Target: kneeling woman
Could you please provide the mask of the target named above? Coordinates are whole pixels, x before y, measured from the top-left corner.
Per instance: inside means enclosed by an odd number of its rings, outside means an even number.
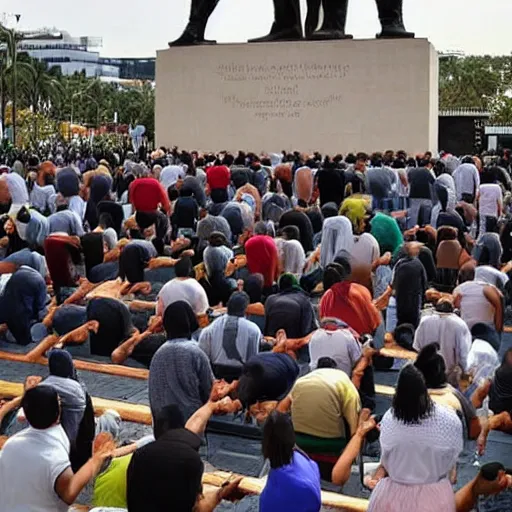
[[[448,475],[455,465],[458,457],[463,448],[462,423],[452,410],[435,404],[430,397],[422,373],[412,365],[408,365],[400,373],[392,407],[384,416],[381,425],[380,441],[382,450],[381,464],[389,475],[378,483],[371,497],[368,511],[372,512],[392,510],[396,512],[407,512],[414,510],[425,512],[436,511],[456,512],[456,501]]]
[[[266,421],[263,431],[263,454],[265,458],[269,459],[271,468],[266,485],[261,495],[260,502],[260,512],[268,512],[273,510],[300,512],[313,512],[321,509],[321,499],[320,476],[318,466],[306,454],[296,447],[293,425],[288,415],[274,411]]]

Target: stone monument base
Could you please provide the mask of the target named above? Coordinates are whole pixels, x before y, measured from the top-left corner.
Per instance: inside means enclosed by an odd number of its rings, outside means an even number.
[[[329,154],[392,149],[403,149],[411,153],[437,150],[438,128],[438,58],[434,47],[425,39],[404,40],[357,40],[244,44],[172,48],[158,52],[156,71],[156,144],[204,151],[245,150],[277,152],[282,150],[319,151]]]

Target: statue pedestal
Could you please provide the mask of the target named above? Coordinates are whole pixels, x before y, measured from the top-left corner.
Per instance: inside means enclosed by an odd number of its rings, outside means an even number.
[[[204,151],[245,150],[276,152],[283,150],[318,151],[329,154],[392,149],[403,149],[411,153],[437,150],[438,124],[438,58],[434,47],[425,39],[404,40],[357,40],[244,44],[172,48],[158,52],[156,70],[156,144]]]

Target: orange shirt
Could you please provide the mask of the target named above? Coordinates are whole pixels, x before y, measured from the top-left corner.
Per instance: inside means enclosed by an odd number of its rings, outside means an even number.
[[[337,318],[347,323],[349,326],[360,334],[373,334],[376,329],[380,324],[382,320],[379,312],[372,302],[372,298],[368,289],[359,284],[345,281],[335,284],[325,293],[320,302],[319,307],[320,318],[332,317]]]

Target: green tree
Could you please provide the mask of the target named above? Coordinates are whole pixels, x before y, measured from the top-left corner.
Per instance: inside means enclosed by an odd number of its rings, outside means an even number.
[[[440,59],[440,75],[439,82],[440,110],[459,109],[476,109],[490,111],[493,119],[502,122],[512,122],[512,116],[508,116],[506,106],[507,102],[507,95],[512,89],[512,56],[470,56],[462,58],[452,57]]]
[[[5,46],[5,56],[4,60],[5,68],[2,74],[9,73],[10,75],[11,96],[12,104],[12,119],[13,141],[16,141],[16,126],[17,104],[17,61],[18,51],[17,44],[20,39],[20,35],[12,29],[9,29],[0,24],[0,42]],[[5,90],[2,86],[2,93],[5,94]]]

